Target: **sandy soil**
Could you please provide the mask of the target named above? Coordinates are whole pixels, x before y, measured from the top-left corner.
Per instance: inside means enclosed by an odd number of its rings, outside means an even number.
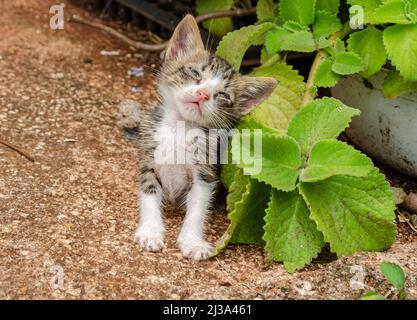
[[[148,72],[142,78],[129,78],[126,73],[131,67],[144,65],[144,61],[125,46],[100,32],[83,26],[66,23],[64,30],[50,30],[48,8],[55,1],[0,1],[0,138],[20,147],[36,157],[34,163],[0,144],[0,298],[7,299],[126,299],[207,299],[211,298],[278,299],[357,299],[364,291],[376,290],[395,296],[379,271],[379,262],[387,259],[403,266],[408,275],[407,284],[410,297],[417,298],[417,238],[404,223],[399,223],[400,232],[397,242],[385,253],[362,253],[336,260],[332,255],[326,255],[301,272],[289,275],[280,264],[264,265],[262,250],[251,246],[231,246],[213,260],[197,263],[184,260],[175,246],[175,239],[183,213],[167,211],[168,237],[166,250],[159,254],[142,253],[132,240],[137,218],[135,191],[136,187],[136,151],[122,136],[114,124],[113,115],[120,100],[129,97],[145,104],[154,94],[152,75]],[[210,219],[210,240],[216,240],[228,224],[223,210],[217,210]],[[365,287],[351,286],[351,280],[362,267]],[[120,50],[120,56],[101,56],[100,50]],[[67,4],[65,15],[84,12]],[[140,93],[131,93],[132,86],[140,87]]]

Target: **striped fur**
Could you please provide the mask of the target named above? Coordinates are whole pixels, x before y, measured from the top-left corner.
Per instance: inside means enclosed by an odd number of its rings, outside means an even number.
[[[188,14],[175,30],[165,54],[165,60],[158,74],[158,86],[159,98],[152,113],[138,113],[137,105],[131,101],[121,103],[119,110],[119,125],[123,127],[127,136],[137,145],[140,151],[139,171],[140,175],[139,199],[140,213],[140,221],[135,237],[142,249],[149,251],[158,251],[162,249],[164,241],[164,228],[162,220],[161,202],[165,199],[178,204],[185,204],[187,211],[183,226],[177,242],[184,256],[197,260],[206,259],[214,250],[204,239],[204,225],[214,189],[218,180],[218,164],[207,164],[208,157],[217,151],[217,144],[210,144],[211,148],[207,148],[208,142],[219,138],[210,134],[210,129],[232,129],[243,115],[247,114],[257,105],[269,96],[276,84],[275,79],[249,77],[241,75],[233,70],[227,62],[205,50],[194,18]],[[193,150],[189,156],[192,162],[178,164],[161,164],[156,160],[158,152],[167,153],[173,148],[173,143],[161,140],[161,136],[167,138],[178,137],[178,123],[182,123],[187,133],[193,130],[203,133],[184,143],[176,142],[175,146],[186,153]],[[206,101],[200,104],[190,103],[200,89],[207,93]]]

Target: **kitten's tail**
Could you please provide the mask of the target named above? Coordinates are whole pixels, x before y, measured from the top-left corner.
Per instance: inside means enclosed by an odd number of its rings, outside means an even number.
[[[118,107],[118,111],[115,115],[116,121],[117,126],[122,130],[126,138],[135,144],[135,145],[139,144],[138,138],[139,140],[140,124],[142,119],[140,108],[141,110],[141,106],[139,103],[129,99],[124,99],[126,100],[121,101]]]

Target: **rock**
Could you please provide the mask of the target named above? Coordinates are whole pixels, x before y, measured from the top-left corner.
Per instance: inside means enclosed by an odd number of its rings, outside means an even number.
[[[120,51],[119,50],[115,51],[111,51],[104,50],[100,51],[100,55],[105,56],[116,56],[120,55]]]
[[[60,80],[64,78],[64,73],[60,72],[58,73],[52,73],[50,74],[50,78],[54,80]]]
[[[133,77],[143,77],[144,75],[144,71],[143,67],[133,67],[129,70],[128,71],[128,76]]]

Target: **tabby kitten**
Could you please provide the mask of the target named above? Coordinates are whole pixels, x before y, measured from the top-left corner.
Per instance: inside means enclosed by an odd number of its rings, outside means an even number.
[[[207,259],[213,252],[213,248],[204,238],[205,223],[213,192],[218,180],[218,165],[207,163],[208,153],[217,153],[211,146],[206,150],[207,142],[210,138],[209,130],[215,128],[231,129],[243,115],[247,114],[269,96],[276,85],[276,80],[270,78],[242,76],[234,71],[228,63],[205,50],[196,21],[191,15],[187,15],[176,28],[167,48],[163,64],[158,76],[159,101],[153,111],[147,114],[137,114],[135,121],[135,111],[125,105],[121,106],[120,113],[125,115],[125,120],[130,117],[131,123],[124,126],[127,133],[134,138],[141,154],[140,165],[140,186],[138,195],[140,216],[139,223],[134,238],[143,250],[157,252],[163,248],[165,231],[161,206],[164,199],[186,205],[186,213],[182,227],[177,239],[177,243],[184,257],[199,260]],[[167,154],[175,155],[174,161],[167,161]],[[189,137],[191,130],[198,133]],[[187,161],[183,163],[184,158],[181,153],[186,155]],[[185,132],[186,138],[178,137]]]

